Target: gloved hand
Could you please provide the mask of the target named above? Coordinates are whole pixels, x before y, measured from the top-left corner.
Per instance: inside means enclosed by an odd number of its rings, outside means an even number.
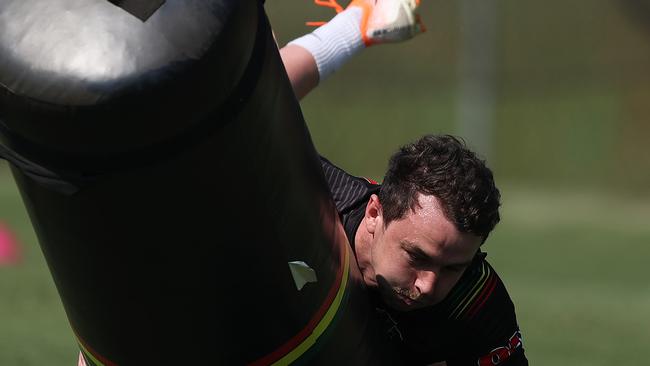
[[[420,4],[420,0],[354,0],[349,4],[348,9],[355,7],[362,9],[360,29],[361,36],[365,45],[368,46],[375,44],[394,42],[399,42],[410,39],[425,30],[419,15],[416,11]]]

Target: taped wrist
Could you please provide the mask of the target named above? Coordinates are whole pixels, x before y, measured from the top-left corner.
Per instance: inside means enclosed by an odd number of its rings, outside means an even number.
[[[288,44],[302,47],[312,54],[316,63],[319,74],[319,80],[322,81],[337,70],[353,56],[365,47],[360,32],[360,26],[362,14],[362,10],[357,7],[350,7],[336,16],[326,24],[320,27],[313,32],[297,39]]]

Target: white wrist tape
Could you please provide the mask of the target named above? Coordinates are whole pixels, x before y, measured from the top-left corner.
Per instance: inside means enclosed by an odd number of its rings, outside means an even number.
[[[365,47],[361,35],[360,26],[362,14],[362,9],[355,7],[350,7],[336,16],[330,21],[313,32],[297,39],[288,44],[300,46],[310,52],[315,59],[321,82],[337,70],[353,56]]]

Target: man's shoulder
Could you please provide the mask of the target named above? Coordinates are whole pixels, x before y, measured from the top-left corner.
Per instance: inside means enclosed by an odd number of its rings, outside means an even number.
[[[500,357],[502,365],[527,365],[523,350],[522,338],[516,317],[514,305],[505,286],[494,269],[483,257],[479,256],[466,271],[461,279],[443,302],[432,307],[409,313],[405,313],[398,317],[405,347],[420,355],[423,361],[446,360],[449,366],[454,365],[476,364],[483,365],[480,361]]]
[[[485,253],[479,253],[472,264],[466,271],[462,277],[441,305],[443,306],[450,319],[462,322],[472,322],[482,317],[493,315],[495,311],[510,313],[514,314],[514,306],[503,282],[495,270],[485,258]]]
[[[494,359],[500,361],[494,364],[511,365],[528,365],[524,353],[521,331],[517,321],[515,307],[505,285],[495,270],[486,260],[482,259],[477,265],[473,267],[465,282],[461,283],[455,298],[449,303],[447,308],[450,320],[458,325],[460,342],[468,344],[472,349],[471,355],[478,358],[478,362],[472,361],[480,365],[491,365]],[[462,359],[466,356],[461,353],[458,359]]]
[[[377,182],[364,178],[351,175],[331,162],[323,156],[320,157],[322,169],[331,193],[333,199],[340,214],[344,215],[348,212],[356,208],[363,203],[374,193],[379,191],[380,186]]]

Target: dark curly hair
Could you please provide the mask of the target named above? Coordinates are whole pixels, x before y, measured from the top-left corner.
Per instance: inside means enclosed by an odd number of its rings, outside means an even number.
[[[415,142],[402,147],[392,156],[378,196],[382,207],[383,219],[386,226],[392,221],[404,217],[408,209],[414,210],[418,204],[418,193],[435,196],[439,201],[446,217],[453,223],[460,232],[469,233],[482,237],[484,241],[499,221],[500,192],[495,185],[492,172],[486,165],[484,160],[479,159],[476,154],[468,149],[463,140],[449,135],[426,135]]]

